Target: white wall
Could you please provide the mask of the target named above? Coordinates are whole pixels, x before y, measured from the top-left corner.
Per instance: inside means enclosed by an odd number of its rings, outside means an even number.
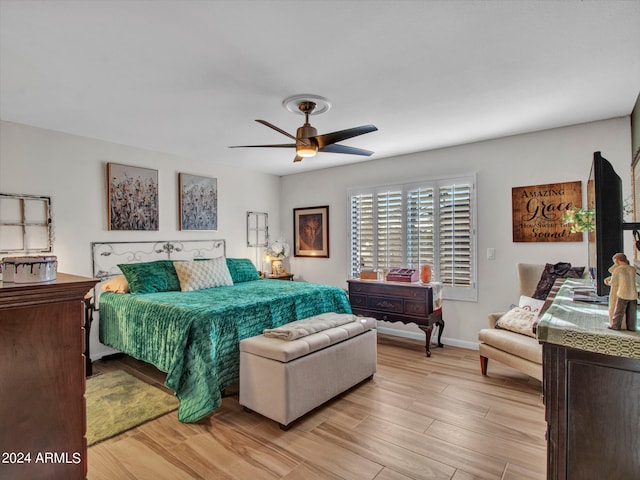
[[[5,193],[51,196],[55,234],[54,253],[58,258],[60,272],[92,276],[90,243],[96,241],[168,240],[211,238],[226,239],[227,256],[250,258],[261,268],[261,256],[256,260],[256,249],[246,247],[246,211],[268,212],[270,227],[279,232],[279,177],[231,167],[211,162],[199,162],[179,157],[8,122],[0,122],[0,192]],[[159,230],[153,232],[107,231],[106,166],[108,162],[118,163],[156,169],[159,173]],[[178,171],[217,178],[219,193],[219,230],[215,232],[182,232],[178,230]],[[91,338],[91,357],[96,358],[108,351],[98,341],[98,322],[94,321]]]
[[[623,179],[624,196],[630,195],[630,134],[629,117],[615,119],[329,169],[280,178],[209,162],[205,163],[176,156],[0,121],[0,192],[45,195],[52,197],[55,231],[55,251],[61,272],[91,276],[90,242],[98,241],[226,238],[228,256],[256,259],[254,249],[245,248],[245,217],[248,210],[268,212],[271,235],[277,238],[281,232],[290,243],[293,238],[293,208],[323,205],[330,205],[330,259],[288,258],[287,265],[298,279],[346,287],[348,257],[346,192],[349,187],[376,185],[477,173],[478,199],[479,302],[444,302],[445,340],[449,343],[474,348],[477,342],[477,331],[485,326],[487,312],[504,310],[517,299],[515,264],[519,261],[546,262],[568,261],[577,266],[586,264],[587,243],[513,243],[511,227],[511,187],[580,180],[586,182],[594,150],[600,150]],[[107,161],[158,169],[160,185],[160,229],[156,232],[113,232],[106,229],[106,189],[105,168]],[[218,232],[178,232],[177,177],[178,171],[217,178],[220,196]],[[424,335],[413,325],[385,324],[399,334],[421,339]],[[97,322],[92,330],[92,355],[95,359],[107,350],[97,343]],[[486,250],[495,247],[496,260],[486,261]],[[321,156],[306,161],[322,162]],[[624,240],[629,248],[632,240]]]
[[[629,117],[615,119],[391,158],[284,177],[282,181],[280,216],[287,240],[293,241],[293,208],[324,205],[330,205],[330,259],[290,257],[290,270],[302,279],[345,287],[349,264],[347,206],[346,192],[349,187],[393,184],[426,179],[477,173],[478,215],[478,302],[446,301],[443,308],[445,322],[444,337],[448,343],[476,348],[478,330],[487,326],[487,312],[502,311],[518,300],[517,278],[515,266],[516,262],[545,263],[567,261],[576,266],[587,265],[587,243],[512,243],[511,188],[515,187],[582,180],[583,196],[586,203],[586,183],[594,151],[600,150],[622,178],[625,198],[631,194],[630,177],[630,132]],[[382,327],[396,329],[395,333],[421,339],[425,336],[414,326],[383,322]],[[496,259],[487,261],[486,252],[489,247],[495,248]],[[322,162],[322,155],[305,161]],[[625,246],[631,246],[631,239],[625,237]]]

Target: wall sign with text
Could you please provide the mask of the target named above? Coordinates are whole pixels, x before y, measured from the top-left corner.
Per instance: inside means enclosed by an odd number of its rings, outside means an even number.
[[[562,216],[572,207],[582,208],[582,200],[581,181],[512,188],[512,208],[513,242],[579,242],[583,240],[583,232],[571,233],[569,225],[563,223]]]

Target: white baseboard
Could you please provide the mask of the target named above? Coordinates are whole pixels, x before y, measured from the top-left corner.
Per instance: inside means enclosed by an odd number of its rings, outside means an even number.
[[[377,328],[378,332],[389,335],[418,340],[424,342],[425,340],[425,335],[421,332],[414,332],[378,326]],[[443,344],[473,350],[479,350],[478,343],[444,337],[441,340]],[[433,335],[432,337],[432,343],[434,340]]]

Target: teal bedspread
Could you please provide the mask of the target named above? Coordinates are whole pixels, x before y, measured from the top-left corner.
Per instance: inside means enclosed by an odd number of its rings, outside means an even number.
[[[293,321],[326,312],[351,313],[350,305],[344,290],[333,286],[276,280],[256,280],[228,286],[189,292],[170,292],[139,294],[122,294],[103,292],[100,297],[99,308],[100,342],[150,364],[167,373],[165,385],[173,390],[180,402],[178,417],[181,422],[195,422],[209,414],[221,405],[223,388],[239,380],[239,340],[263,333],[264,328],[274,328]]]

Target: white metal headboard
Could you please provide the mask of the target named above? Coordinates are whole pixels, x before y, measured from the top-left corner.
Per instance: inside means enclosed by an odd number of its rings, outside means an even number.
[[[100,280],[94,291],[95,295],[96,305],[102,283],[122,273],[117,264],[145,262],[159,260],[191,260],[197,258],[214,258],[226,255],[226,244],[224,239],[214,239],[212,240],[191,240],[120,242],[91,242],[92,256],[93,276]]]
[[[103,281],[121,274],[117,264],[145,262],[159,260],[191,260],[197,258],[214,258],[226,255],[225,240],[217,239],[214,240],[151,241],[131,242],[92,242],[93,277]]]

